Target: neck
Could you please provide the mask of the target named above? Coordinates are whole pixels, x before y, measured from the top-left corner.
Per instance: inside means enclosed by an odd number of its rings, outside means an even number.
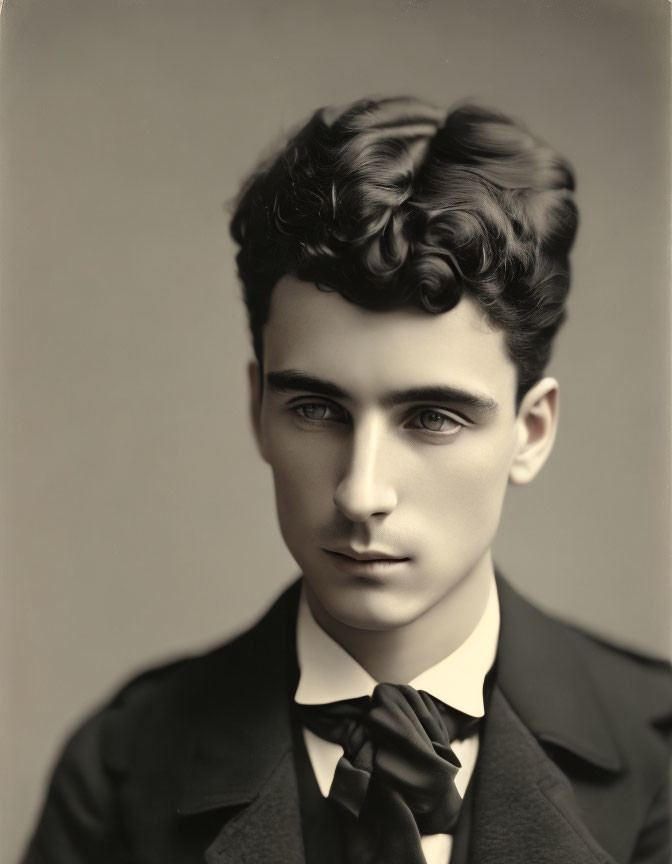
[[[313,615],[323,630],[337,642],[378,682],[407,683],[457,649],[473,631],[485,611],[493,572],[492,560],[489,552],[436,603],[415,619],[399,627],[385,630],[367,630],[350,626],[329,616],[307,589],[307,598]]]

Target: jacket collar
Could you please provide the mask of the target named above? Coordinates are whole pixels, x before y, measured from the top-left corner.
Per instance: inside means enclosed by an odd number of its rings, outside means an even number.
[[[191,746],[183,777],[183,783],[177,810],[181,815],[191,815],[218,808],[247,804],[254,800],[263,786],[270,781],[291,753],[291,697],[296,686],[298,671],[295,656],[295,628],[300,582],[296,582],[282,594],[261,621],[233,642],[217,650],[206,658],[199,672],[198,694],[192,713],[194,720]]]
[[[501,625],[498,649],[497,674],[498,685],[513,710],[538,740],[553,746],[562,748],[603,771],[616,773],[624,769],[624,762],[611,729],[609,720],[596,695],[597,685],[579,650],[580,642],[586,639],[580,633],[539,611],[512,588],[506,580],[498,574],[497,581],[501,613]]]

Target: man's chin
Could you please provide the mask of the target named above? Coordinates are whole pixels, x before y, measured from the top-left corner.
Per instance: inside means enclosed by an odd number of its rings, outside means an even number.
[[[331,597],[315,598],[318,604],[311,603],[315,617],[328,633],[332,626],[368,631],[387,631],[399,629],[413,622],[422,614],[422,610],[417,608],[417,602],[410,605],[405,595],[395,596],[396,592],[376,590],[376,586],[364,586],[358,585],[356,590],[335,598]]]

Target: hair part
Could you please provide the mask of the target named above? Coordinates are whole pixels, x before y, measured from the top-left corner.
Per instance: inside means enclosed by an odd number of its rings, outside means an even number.
[[[267,320],[273,288],[284,274],[308,281],[366,308],[382,310],[412,305],[435,315],[449,311],[466,295],[476,302],[492,325],[504,331],[507,350],[517,369],[517,402],[541,376],[549,360],[553,339],[565,317],[565,302],[570,282],[569,253],[577,230],[578,214],[573,195],[574,181],[571,165],[519,123],[503,114],[473,105],[460,105],[447,114],[416,98],[361,100],[341,111],[320,108],[287,142],[284,147],[254,171],[242,188],[231,223],[231,234],[239,246],[237,261],[255,353],[261,364],[263,328]]]

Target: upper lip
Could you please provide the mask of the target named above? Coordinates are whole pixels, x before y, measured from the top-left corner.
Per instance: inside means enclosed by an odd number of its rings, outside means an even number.
[[[407,556],[394,555],[384,551],[374,550],[369,549],[365,550],[357,550],[349,548],[327,549],[326,551],[354,559],[360,561],[366,561],[386,559],[387,560],[406,560]]]

